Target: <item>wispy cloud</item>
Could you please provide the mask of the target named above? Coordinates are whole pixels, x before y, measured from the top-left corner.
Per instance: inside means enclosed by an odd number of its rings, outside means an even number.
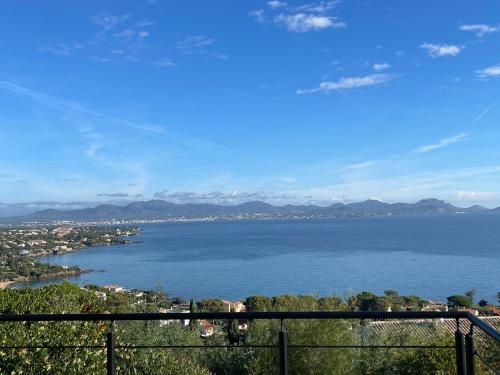
[[[91,143],[85,150],[85,155],[90,158],[94,158],[100,150],[104,148],[105,147],[101,144],[95,143]]]
[[[264,14],[264,10],[262,9],[257,9],[249,12],[249,16],[254,17],[257,22],[260,23],[264,23],[266,20],[266,18]]]
[[[329,81],[321,82],[318,88],[308,89],[300,89],[295,92],[298,94],[303,94],[319,92],[326,92],[338,90],[343,90],[379,85],[388,82],[396,78],[397,76],[393,74],[374,74],[365,76],[357,77],[344,77],[337,81]]]
[[[480,181],[488,181],[494,176],[500,176],[500,164],[490,166],[478,166],[466,168],[450,169],[445,169],[397,175],[391,177],[360,179],[344,183],[322,186],[318,186],[299,191],[291,191],[292,194],[312,196],[317,200],[331,201],[333,197],[347,197],[351,200],[361,200],[374,195],[384,200],[405,202],[430,197],[449,197],[451,192],[459,190],[467,190],[466,186],[473,180]]]
[[[283,14],[277,15],[274,19],[276,23],[284,25],[288,31],[302,33],[300,32],[316,31],[328,28],[341,28],[346,27],[346,23],[338,20],[334,17],[321,15],[315,15],[303,13],[296,13],[294,14]]]
[[[378,72],[381,71],[386,70],[392,67],[391,66],[391,65],[387,63],[377,63],[373,65],[373,69]]]
[[[369,168],[376,164],[377,164],[378,161],[376,160],[369,160],[367,161],[355,164],[348,165],[344,167],[344,169],[349,170],[359,170]]]
[[[303,4],[305,5],[298,6],[295,8],[297,11],[301,11],[319,13],[325,13],[333,9],[338,6],[341,2],[341,0],[335,0],[333,1],[321,1],[313,3]]]
[[[296,194],[270,192],[266,191],[246,192],[241,192],[237,190],[226,192],[216,191],[200,192],[186,191],[170,192],[167,190],[162,190],[154,193],[154,198],[159,199],[166,199],[178,203],[206,203],[229,204],[235,204],[244,202],[257,200],[270,202],[274,201],[289,200],[297,198]]]
[[[275,0],[273,1],[268,1],[267,5],[272,8],[275,9],[288,6],[287,5],[287,3],[281,1]]]
[[[155,22],[154,22],[147,20],[143,20],[138,22],[135,24],[139,27],[150,27],[155,26]]]
[[[269,1],[267,4],[270,9],[271,14],[267,17],[263,9],[259,9],[249,12],[249,15],[253,17],[260,23],[264,23],[268,21],[284,27],[291,32],[302,33],[312,31],[317,31],[332,28],[343,28],[347,26],[345,22],[336,17],[329,15],[328,12],[336,7],[341,1],[324,1],[316,2],[294,7],[288,7],[287,3],[280,1]]]
[[[166,128],[156,125],[141,124],[121,119],[83,107],[73,102],[55,97],[6,81],[0,81],[0,88],[15,94],[31,98],[42,104],[58,109],[75,111],[107,122],[111,124],[120,125],[135,129],[158,136],[164,137],[173,142],[186,146],[202,150],[210,151],[226,151],[225,147],[180,133],[168,130]],[[99,149],[93,150],[89,150],[90,154],[94,155]]]
[[[193,36],[188,36],[183,39],[179,41],[175,44],[176,48],[183,52],[185,54],[205,53],[208,50],[206,49],[217,41],[213,38],[201,35],[195,35]]]
[[[129,197],[129,194],[124,192],[118,192],[114,193],[99,193],[95,195],[98,197],[107,197],[120,198],[124,198]]]
[[[119,24],[127,20],[130,16],[128,15],[112,15],[108,13],[103,12],[98,14],[91,17],[91,21],[97,25],[101,26],[104,30],[108,30],[112,29],[118,25]]]
[[[459,30],[464,31],[470,32],[474,33],[477,37],[482,37],[487,34],[496,32],[500,31],[499,27],[497,26],[493,26],[485,24],[464,24],[459,27]]]
[[[61,43],[55,46],[43,46],[38,48],[39,53],[48,53],[61,56],[68,56],[72,53],[72,48],[64,43]]]
[[[478,78],[482,79],[486,79],[500,76],[500,64],[496,64],[498,65],[491,66],[483,69],[477,70],[476,69],[476,74]]]
[[[442,139],[438,143],[434,144],[426,145],[419,147],[413,151],[415,152],[413,153],[425,153],[446,147],[450,145],[458,143],[466,140],[469,135],[469,133],[462,133],[457,135]]]
[[[420,48],[424,49],[428,52],[429,56],[434,58],[436,57],[451,56],[455,56],[459,54],[465,47],[460,45],[442,44],[423,43]]]
[[[500,196],[500,192],[496,192],[472,191],[456,191],[454,194],[454,199],[457,200],[464,201],[468,201],[472,200],[476,201],[481,200],[479,201],[492,200],[497,200]]]
[[[175,66],[175,63],[169,58],[166,57],[162,58],[153,62],[152,64],[156,66],[163,67],[171,67]]]

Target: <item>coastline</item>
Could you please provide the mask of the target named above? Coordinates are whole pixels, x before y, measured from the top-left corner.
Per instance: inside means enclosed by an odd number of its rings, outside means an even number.
[[[128,228],[123,234],[118,227],[114,229],[94,227],[87,230],[83,227],[79,227],[75,233],[74,228],[65,226],[53,229],[44,227],[32,230],[22,226],[8,232],[0,232],[4,235],[1,239],[0,248],[3,261],[10,256],[16,267],[21,268],[26,265],[32,272],[20,272],[16,269],[9,274],[5,272],[0,279],[0,289],[4,289],[13,285],[53,279],[55,280],[84,274],[93,271],[89,269],[83,269],[78,266],[55,265],[40,258],[51,255],[60,255],[78,252],[93,247],[103,246],[124,245],[140,242],[126,238],[141,233],[138,227]],[[28,240],[24,239],[28,230],[30,236],[35,236],[37,240]],[[12,244],[18,244],[19,248],[14,254],[11,248]],[[34,245],[45,245],[49,243],[51,245],[43,248],[34,247]],[[51,237],[56,233],[56,238]],[[63,233],[59,235],[58,231]]]
[[[15,281],[0,281],[0,289],[4,289],[9,287],[11,285],[17,282]]]

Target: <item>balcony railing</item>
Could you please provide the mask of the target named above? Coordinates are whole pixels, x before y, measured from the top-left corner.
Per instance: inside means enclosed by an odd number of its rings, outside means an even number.
[[[80,348],[93,349],[106,349],[107,359],[107,375],[115,375],[115,352],[118,348],[122,350],[133,349],[172,349],[176,348],[193,349],[229,348],[228,345],[116,345],[114,323],[121,321],[131,321],[178,320],[198,320],[235,321],[274,320],[280,322],[277,345],[252,345],[230,346],[234,348],[273,348],[279,351],[279,365],[281,375],[289,374],[288,353],[290,349],[317,349],[321,348],[344,349],[436,349],[454,350],[457,375],[476,375],[476,359],[483,363],[483,367],[488,369],[494,374],[500,374],[498,366],[500,359],[496,358],[493,363],[475,349],[475,338],[488,337],[496,345],[500,344],[500,332],[495,328],[469,312],[461,311],[435,312],[342,312],[233,312],[161,313],[75,314],[0,314],[0,322],[25,322],[29,324],[36,322],[67,322],[71,321],[88,322],[108,322],[108,330],[106,334],[106,341],[101,345],[60,346],[54,345],[3,345],[0,349],[36,349],[40,348],[61,349],[76,349]],[[316,319],[325,320],[359,320],[363,321],[374,320],[419,320],[452,319],[457,325],[454,333],[455,345],[360,345],[315,345],[289,343],[287,339],[286,322],[297,319],[304,320]]]

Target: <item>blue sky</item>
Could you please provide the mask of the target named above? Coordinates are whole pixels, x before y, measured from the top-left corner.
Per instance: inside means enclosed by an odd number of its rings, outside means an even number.
[[[492,207],[500,205],[500,2],[492,0],[465,1],[177,1],[171,0],[23,2],[10,0],[0,2],[1,48],[0,73],[0,202],[57,201],[98,201],[161,198],[179,202],[191,201],[233,203],[261,198],[275,204],[302,202],[325,204],[374,198],[386,201],[412,201],[433,196],[464,206],[477,203]]]

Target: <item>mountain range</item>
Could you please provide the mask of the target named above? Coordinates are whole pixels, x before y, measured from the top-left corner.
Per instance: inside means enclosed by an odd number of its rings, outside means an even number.
[[[149,220],[191,218],[240,218],[244,217],[251,218],[265,217],[304,218],[308,217],[319,218],[361,217],[368,216],[428,214],[463,213],[500,212],[500,208],[490,209],[480,206],[474,206],[466,208],[460,208],[441,200],[431,198],[421,200],[416,203],[386,203],[375,200],[344,204],[336,203],[325,207],[314,205],[292,205],[276,206],[260,201],[253,201],[235,205],[225,205],[194,203],[179,204],[161,200],[155,200],[135,202],[124,205],[105,204],[79,209],[62,210],[58,209],[45,209],[30,214],[9,219],[15,221],[53,221],[60,220],[83,221],[130,220]],[[4,223],[8,219],[3,219]]]

